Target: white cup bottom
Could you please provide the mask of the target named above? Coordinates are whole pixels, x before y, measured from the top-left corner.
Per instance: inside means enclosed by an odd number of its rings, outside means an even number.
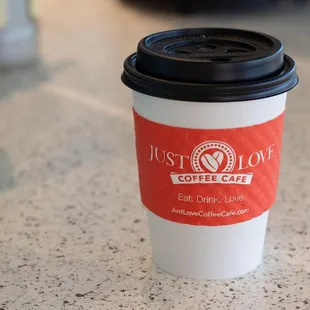
[[[174,275],[194,279],[227,279],[241,276],[253,270],[261,264],[269,210],[260,216],[251,220],[233,225],[221,226],[197,226],[177,223],[169,221],[159,217],[148,210],[148,215],[153,256],[155,264],[165,271]]]

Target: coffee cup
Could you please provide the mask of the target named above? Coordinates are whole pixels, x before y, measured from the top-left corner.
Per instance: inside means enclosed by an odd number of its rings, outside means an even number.
[[[287,92],[298,84],[295,61],[283,52],[283,46],[279,40],[266,34],[244,30],[217,28],[194,28],[168,31],[150,35],[139,42],[137,52],[126,59],[122,79],[123,83],[133,90],[133,106],[141,199],[147,210],[154,263],[173,275],[196,279],[225,279],[241,276],[261,265],[269,211],[276,199],[282,143],[283,124]]]

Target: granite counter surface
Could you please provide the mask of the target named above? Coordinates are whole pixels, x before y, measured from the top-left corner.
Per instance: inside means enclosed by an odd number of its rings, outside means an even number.
[[[310,309],[310,159],[310,104],[309,8],[296,10],[294,14],[284,11],[280,14],[266,12],[247,17],[240,15],[192,16],[188,17],[143,13],[139,10],[127,7],[118,1],[79,1],[41,0],[40,5],[42,34],[41,63],[32,68],[0,73],[0,310],[66,309],[137,310],[143,309],[220,310]],[[146,215],[139,202],[138,184],[130,100],[130,92],[122,86],[119,79],[124,58],[135,49],[137,41],[148,33],[164,29],[197,26],[232,26],[259,30],[270,33],[284,41],[287,52],[297,60],[301,81],[299,87],[289,95],[280,183],[277,202],[271,213],[267,235],[263,265],[254,272],[242,278],[228,281],[191,281],[166,274],[152,266]]]

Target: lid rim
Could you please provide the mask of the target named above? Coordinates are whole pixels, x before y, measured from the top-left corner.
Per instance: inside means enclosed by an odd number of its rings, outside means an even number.
[[[222,102],[254,100],[275,96],[293,89],[298,84],[299,79],[296,73],[296,67],[292,58],[285,54],[284,56],[286,67],[279,75],[262,80],[235,84],[231,83],[213,84],[197,84],[171,81],[145,75],[137,71],[133,65],[136,52],[127,58],[124,63],[124,71],[121,78],[123,83],[128,87],[135,91],[155,97],[174,100],[183,101],[210,102]]]

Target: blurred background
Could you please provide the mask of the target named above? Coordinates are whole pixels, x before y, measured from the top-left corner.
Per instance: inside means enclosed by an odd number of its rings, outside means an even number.
[[[256,0],[220,1],[198,0],[185,1],[179,0],[99,0],[81,1],[39,0],[0,0],[0,65],[1,69],[0,84],[0,99],[21,89],[33,90],[35,86],[55,91],[82,92],[95,98],[99,105],[112,103],[126,114],[130,109],[128,101],[128,91],[121,86],[119,77],[121,73],[123,60],[130,53],[134,52],[138,41],[147,34],[172,28],[193,27],[230,27],[251,29],[268,33],[280,39],[285,45],[286,52],[294,57],[308,58],[309,44],[310,6],[306,0]],[[25,64],[28,68],[15,68]],[[10,73],[5,72],[9,69]]]
[[[0,66],[12,69],[21,64],[30,64],[27,69],[20,69],[7,76],[2,69],[0,92],[1,97],[18,89],[37,85],[45,81],[45,85],[60,85],[65,89],[84,91],[94,96],[101,102],[112,100],[120,107],[124,104],[128,109],[128,102],[122,102],[120,96],[128,94],[120,84],[119,78],[124,58],[135,50],[137,42],[143,37],[153,32],[174,28],[189,27],[231,27],[251,29],[268,33],[280,39],[285,44],[286,52],[296,57],[307,57],[309,45],[310,4],[305,0],[256,0],[220,1],[198,0],[185,1],[179,0],[99,0],[81,1],[39,0],[0,0]]]
[[[150,250],[142,243],[148,234],[145,216],[139,206],[139,194],[135,153],[130,91],[121,84],[120,78],[124,59],[136,50],[138,40],[151,33],[175,28],[198,27],[229,27],[250,29],[271,34],[283,42],[287,53],[297,61],[300,84],[289,96],[279,195],[281,202],[281,213],[276,207],[272,214],[270,226],[271,231],[267,240],[267,253],[275,253],[266,257],[270,272],[277,268],[277,279],[288,278],[297,283],[299,278],[305,279],[306,273],[298,266],[310,257],[302,248],[306,244],[307,224],[304,220],[309,212],[297,199],[304,199],[309,191],[309,161],[306,157],[309,152],[309,137],[310,29],[310,3],[305,0],[126,0],[0,0],[0,239],[1,309],[34,309],[38,304],[40,309],[61,308],[65,305],[73,305],[71,309],[117,309],[118,297],[110,292],[126,286],[132,289],[126,303],[134,309],[144,309],[145,302],[150,302],[149,293],[153,288],[152,279],[144,275],[150,264]],[[255,280],[243,284],[252,294],[251,301],[240,295],[245,309],[268,309],[260,306],[266,293],[255,287]],[[299,250],[298,255],[282,257],[273,245],[283,238],[285,242],[280,247],[285,250],[291,243]],[[167,298],[171,306],[180,301],[190,308],[197,300],[185,298],[188,293],[185,286],[181,298]],[[308,286],[304,283],[304,291],[296,287],[300,309],[306,309],[304,300],[310,296]],[[295,293],[290,291],[282,305],[289,309]],[[138,270],[136,279],[123,277],[133,270]],[[266,287],[272,282],[267,272],[263,282]],[[220,298],[220,290],[215,290],[211,298]],[[83,292],[88,294],[89,299],[80,298]],[[158,303],[158,309],[173,309],[162,307]],[[273,257],[277,257],[277,263],[273,264]],[[95,307],[88,308],[88,301]],[[97,298],[96,292],[104,295]],[[290,269],[289,277],[284,273]]]

